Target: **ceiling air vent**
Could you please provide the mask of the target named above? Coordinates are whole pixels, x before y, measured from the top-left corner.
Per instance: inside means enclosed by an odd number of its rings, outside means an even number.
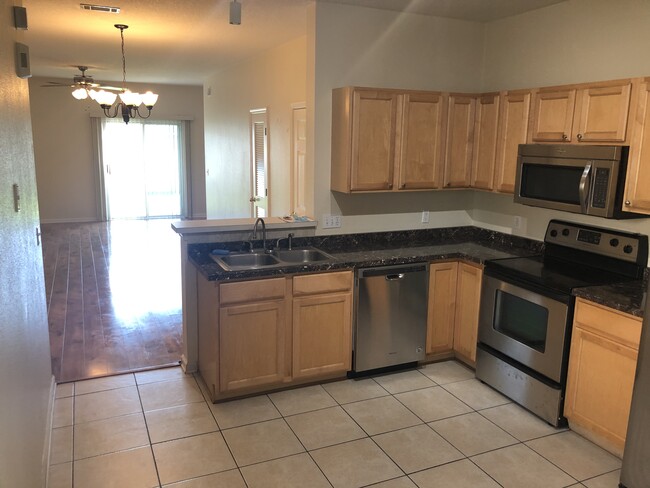
[[[120,14],[120,7],[115,7],[99,5],[87,4],[81,3],[80,8],[84,10],[96,11],[109,13]]]

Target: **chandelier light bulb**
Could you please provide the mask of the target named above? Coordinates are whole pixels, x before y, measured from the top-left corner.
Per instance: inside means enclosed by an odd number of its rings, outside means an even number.
[[[150,91],[146,91],[142,96],[142,103],[148,108],[152,108],[155,104],[156,103],[158,98],[158,94],[156,94]]]
[[[84,88],[78,88],[72,92],[72,96],[76,99],[79,100],[83,100],[87,98],[88,98],[88,93],[86,89]]]

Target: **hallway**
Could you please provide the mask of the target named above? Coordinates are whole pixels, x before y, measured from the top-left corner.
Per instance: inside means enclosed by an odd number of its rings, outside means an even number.
[[[42,224],[42,238],[52,364],[52,370],[58,383],[128,372],[177,363],[180,359],[182,325],[180,255],[178,236],[170,229],[170,220],[116,220],[109,222],[70,224]]]

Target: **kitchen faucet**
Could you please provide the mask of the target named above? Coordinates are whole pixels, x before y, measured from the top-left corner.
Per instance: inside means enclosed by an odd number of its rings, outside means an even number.
[[[280,245],[281,241],[286,240],[288,241],[288,250],[292,250],[292,240],[294,236],[294,233],[288,233],[288,236],[286,237],[281,238],[277,239],[276,244],[276,248],[280,249]]]
[[[263,249],[266,253],[267,248],[266,247],[266,227],[263,218],[257,218],[254,225],[252,233],[253,233],[252,238],[253,239],[257,239],[257,234],[258,224],[262,223],[261,224],[262,231]],[[252,243],[251,245],[251,253],[253,248]]]

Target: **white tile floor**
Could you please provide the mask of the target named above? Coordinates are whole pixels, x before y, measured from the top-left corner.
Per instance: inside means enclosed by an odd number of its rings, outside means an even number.
[[[409,371],[355,381],[348,380],[275,393],[214,405],[206,401],[199,381],[175,368],[89,380],[58,386],[54,417],[49,488],[160,487],[193,488],[280,488],[358,487],[397,488],[468,487],[547,488],[562,487],[617,488],[620,469],[620,460],[569,430],[556,430],[475,379],[471,371],[453,360]]]

